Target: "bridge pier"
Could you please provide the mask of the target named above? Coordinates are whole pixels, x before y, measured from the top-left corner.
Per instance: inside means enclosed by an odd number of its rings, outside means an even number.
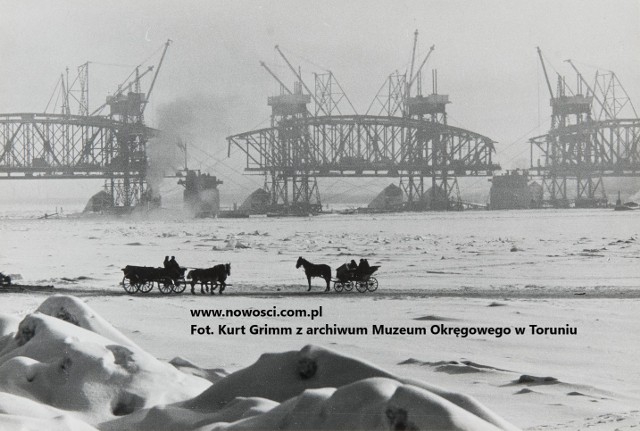
[[[272,171],[265,179],[264,189],[270,196],[270,211],[278,213],[312,214],[320,212],[322,207],[316,178],[306,173],[291,173],[289,176],[286,172]]]
[[[554,208],[568,208],[573,199],[574,206],[578,208],[597,207],[607,206],[608,202],[604,186],[603,175],[589,172],[582,172],[571,175],[566,174],[561,176],[557,175],[549,174],[544,175],[542,180],[543,186],[543,192],[549,196],[543,199],[550,206]],[[568,192],[568,186],[575,182],[575,196],[572,200]]]
[[[593,175],[590,173],[578,175],[576,179],[576,194],[575,207],[595,207],[606,206],[608,202],[605,191],[602,176],[598,175]],[[597,192],[600,192],[601,197],[597,197]]]
[[[457,210],[461,209],[459,188],[456,176],[449,176],[442,172],[430,177],[420,173],[409,173],[405,176],[401,176],[399,185],[405,196],[407,207],[413,210]],[[425,179],[431,178],[431,187],[425,189]]]

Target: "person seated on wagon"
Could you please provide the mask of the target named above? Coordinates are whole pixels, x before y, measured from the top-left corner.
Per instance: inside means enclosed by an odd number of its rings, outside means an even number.
[[[171,265],[168,256],[165,256],[163,263],[163,265],[165,269],[169,269]]]
[[[365,275],[369,273],[370,267],[370,266],[367,259],[360,259],[360,263],[357,267],[356,272],[359,275]]]
[[[168,268],[176,269],[180,270],[180,266],[177,262],[175,258],[175,256],[171,256],[171,258],[168,262],[169,265]]]
[[[346,282],[349,278],[351,272],[350,265],[351,264],[345,263],[336,269],[336,278],[342,282]]]
[[[177,261],[176,261],[174,256],[171,256],[171,259],[167,262],[167,266],[165,266],[166,269],[168,274],[174,281],[174,282],[181,277],[184,271],[180,266]]]

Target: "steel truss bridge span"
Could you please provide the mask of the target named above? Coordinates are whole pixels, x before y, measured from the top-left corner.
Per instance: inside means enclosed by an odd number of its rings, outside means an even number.
[[[272,127],[246,132],[228,137],[229,150],[236,145],[247,155],[246,171],[260,173],[277,172],[281,175],[288,176],[306,175],[320,177],[343,176],[401,176],[405,175],[444,176],[490,175],[501,167],[493,162],[494,141],[489,138],[467,130],[429,121],[399,117],[356,115],[343,116],[300,117],[283,119]]]
[[[575,177],[600,176],[611,177],[638,176],[640,172],[640,119],[612,119],[610,120],[587,122],[562,128],[551,130],[548,134],[531,139],[533,160],[533,147],[537,148],[538,155],[542,158],[540,166],[530,168],[550,176],[571,176]]]
[[[146,152],[145,145],[147,137],[155,135],[157,131],[139,124],[124,123],[107,117],[51,114],[18,113],[16,114],[0,114],[0,179],[39,178],[75,178],[84,177],[101,178],[140,177],[144,175],[146,168]]]

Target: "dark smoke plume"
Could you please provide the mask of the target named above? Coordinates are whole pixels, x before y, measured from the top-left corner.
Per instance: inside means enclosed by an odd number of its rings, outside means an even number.
[[[227,120],[233,107],[232,99],[223,97],[199,95],[181,98],[160,107],[157,112],[159,135],[148,142],[149,165],[147,173],[147,181],[153,193],[157,195],[164,176],[184,167],[184,155],[181,145],[194,144],[224,158],[225,143],[224,139],[229,127]]]

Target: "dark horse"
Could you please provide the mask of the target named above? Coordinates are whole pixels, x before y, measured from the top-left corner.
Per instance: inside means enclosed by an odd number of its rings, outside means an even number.
[[[230,274],[230,263],[225,264],[219,264],[207,269],[197,269],[191,270],[186,277],[191,280],[191,293],[195,295],[195,290],[194,288],[196,283],[200,283],[201,289],[201,293],[205,294],[205,291],[210,291],[211,295],[219,283],[220,287],[219,294],[222,294],[225,289],[226,285],[225,281]],[[211,285],[209,289],[209,284]]]
[[[304,267],[305,274],[307,278],[309,287],[307,291],[311,291],[311,278],[316,277],[323,278],[326,282],[327,287],[325,291],[330,291],[331,269],[328,265],[324,264],[314,264],[309,262],[303,258],[299,257],[296,264],[296,268]]]

